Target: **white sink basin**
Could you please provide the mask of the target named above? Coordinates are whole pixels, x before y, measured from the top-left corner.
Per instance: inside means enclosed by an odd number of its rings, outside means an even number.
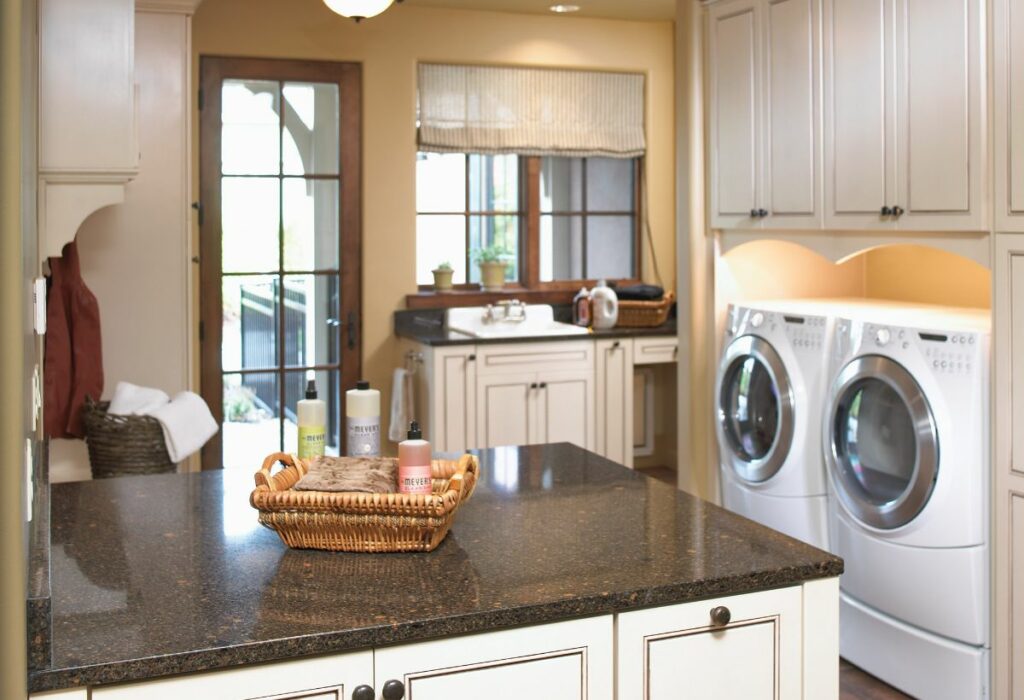
[[[585,335],[589,331],[585,328],[555,321],[553,315],[553,308],[549,305],[535,305],[514,304],[510,305],[496,305],[489,311],[487,307],[468,307],[447,309],[445,323],[448,330],[479,338],[517,338],[574,335]]]

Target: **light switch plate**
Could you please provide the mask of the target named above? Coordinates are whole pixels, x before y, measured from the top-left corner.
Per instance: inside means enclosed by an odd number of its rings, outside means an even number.
[[[34,324],[35,332],[39,335],[44,335],[46,332],[47,310],[46,301],[46,279],[43,277],[36,277],[33,283],[33,294]]]

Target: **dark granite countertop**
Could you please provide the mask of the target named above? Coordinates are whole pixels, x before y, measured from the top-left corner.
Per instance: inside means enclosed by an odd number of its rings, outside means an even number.
[[[553,341],[614,338],[677,336],[676,318],[670,317],[663,325],[653,328],[622,328],[618,327],[608,330],[592,331],[588,334],[573,334],[554,336],[511,338],[478,338],[447,330],[444,326],[444,310],[425,310],[397,311],[394,318],[394,329],[397,336],[409,339],[430,346],[476,345]],[[556,320],[569,323],[571,311],[566,307],[555,306]]]
[[[352,554],[288,550],[274,532],[260,527],[248,502],[253,474],[232,472],[144,476],[52,486],[52,656],[50,666],[29,676],[32,691],[125,681],[497,629],[785,586],[842,573],[842,560],[569,444],[482,450],[482,481],[441,546],[431,554]]]

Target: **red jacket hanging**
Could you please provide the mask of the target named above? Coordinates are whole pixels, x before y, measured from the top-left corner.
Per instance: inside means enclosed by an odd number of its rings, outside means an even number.
[[[49,258],[51,275],[47,301],[47,330],[45,338],[44,370],[45,382],[44,427],[48,438],[80,437],[84,435],[81,416],[81,410],[87,396],[99,401],[103,388],[103,373],[99,308],[96,298],[86,286],[81,275],[76,241],[64,246],[61,258]]]

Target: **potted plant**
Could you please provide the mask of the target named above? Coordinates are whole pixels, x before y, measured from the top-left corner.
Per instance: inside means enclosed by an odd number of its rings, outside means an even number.
[[[508,252],[503,246],[496,244],[476,250],[475,259],[479,266],[481,275],[481,286],[483,291],[494,292],[501,291],[504,286]]]
[[[444,261],[439,264],[432,272],[434,280],[434,290],[440,292],[449,292],[452,288],[453,269],[450,262]]]

